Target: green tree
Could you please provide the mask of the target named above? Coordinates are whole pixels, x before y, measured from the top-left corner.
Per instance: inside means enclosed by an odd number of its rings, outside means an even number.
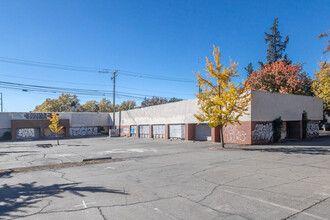
[[[141,102],[141,107],[146,107],[155,105],[166,104],[168,102],[166,98],[162,98],[154,96],[151,98],[145,98],[144,101]]]
[[[34,112],[74,112],[81,111],[81,107],[79,101],[79,100],[76,95],[64,94],[62,93],[60,97],[57,99],[46,99],[41,105],[37,105],[33,111]]]
[[[123,102],[122,103],[119,107],[119,110],[122,111],[133,109],[136,107],[136,102],[132,100],[128,100]]]
[[[111,101],[105,98],[103,98],[98,104],[99,109],[98,112],[112,112],[113,110],[113,106],[111,105]]]
[[[199,71],[197,75],[197,85],[203,89],[197,96],[201,112],[195,115],[195,116],[199,122],[207,122],[210,127],[215,127],[220,126],[220,134],[222,146],[224,148],[223,128],[229,124],[240,123],[239,117],[247,112],[251,97],[249,90],[248,85],[243,83],[236,85],[232,82],[232,78],[240,76],[240,74],[236,72],[237,64],[233,62],[230,67],[226,68],[220,63],[220,48],[214,47],[213,55],[215,63],[210,62],[208,58],[206,58],[207,66],[206,64],[207,78],[203,78]]]
[[[92,101],[88,101],[84,104],[82,106],[83,112],[99,112],[100,109],[97,101],[93,100]]]
[[[253,72],[253,67],[251,62],[250,62],[247,67],[244,68],[246,71],[248,75],[248,76],[252,74]]]
[[[168,102],[169,103],[176,102],[184,100],[183,99],[172,97],[174,98],[169,99]]]
[[[281,37],[280,32],[278,29],[278,18],[275,18],[274,21],[273,26],[270,28],[271,32],[269,34],[265,32],[265,43],[268,44],[267,54],[266,59],[267,57],[267,63],[270,64],[274,62],[283,58],[283,56],[289,63],[292,61],[289,61],[286,54],[284,55],[287,45],[289,41],[289,36],[286,36],[284,41],[282,41],[282,35]]]

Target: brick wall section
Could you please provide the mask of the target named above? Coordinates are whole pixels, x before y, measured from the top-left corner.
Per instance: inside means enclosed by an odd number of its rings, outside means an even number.
[[[252,143],[251,136],[251,122],[241,122],[241,124],[236,123],[232,125],[227,125],[227,126],[223,128],[224,140],[225,143],[242,144],[250,144]]]
[[[41,139],[44,138],[44,129],[48,127],[49,126],[51,122],[48,120],[12,120],[11,122],[11,126],[12,140],[15,140],[16,138],[16,130],[19,128],[39,128],[40,132],[40,137]],[[65,136],[68,137],[70,136],[70,123],[69,119],[60,119],[60,125],[64,127],[65,129]]]
[[[138,137],[140,137],[139,130],[139,125],[136,125],[136,137],[140,138]]]
[[[120,136],[125,137],[125,136],[129,137],[130,135],[130,126],[129,125],[126,125],[122,126],[116,126],[116,128],[121,130],[120,135]],[[125,131],[128,131],[126,134]]]
[[[185,140],[195,140],[195,136],[196,124],[185,124]]]
[[[220,137],[220,127],[218,126],[219,127],[211,128],[212,143],[213,142],[221,142]]]
[[[165,124],[165,139],[169,139],[169,125],[167,124]]]
[[[273,143],[273,128],[272,121],[259,121],[257,122],[251,122],[251,131],[250,135],[251,139],[251,143],[249,144],[268,144]]]

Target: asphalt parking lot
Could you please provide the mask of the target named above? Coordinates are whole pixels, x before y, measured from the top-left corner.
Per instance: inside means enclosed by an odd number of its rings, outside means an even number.
[[[55,141],[0,142],[0,170],[7,170],[23,167],[30,167],[81,161],[86,158],[105,157],[122,158],[122,161],[64,168],[51,168],[38,171],[10,172],[0,173],[0,219],[133,219],[330,219],[330,138],[326,137],[302,142],[291,142],[283,144],[245,147],[241,148],[219,149],[220,145],[206,142],[179,141],[125,138],[114,138],[101,137],[97,138],[67,139],[60,141],[61,146],[45,147],[36,147],[37,144],[55,143]]]

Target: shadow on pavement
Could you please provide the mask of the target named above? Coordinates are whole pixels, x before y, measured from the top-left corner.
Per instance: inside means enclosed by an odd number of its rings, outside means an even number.
[[[4,152],[0,152],[0,156],[11,154],[16,153],[30,153],[39,152],[37,151],[2,151]]]
[[[330,147],[329,149],[320,147],[277,147],[273,148],[271,147],[269,148],[249,148],[243,149],[241,150],[248,151],[252,151],[269,152],[273,152],[289,154],[301,154],[320,155],[330,155]]]
[[[22,214],[26,213],[27,208],[34,208],[38,207],[35,204],[48,197],[53,196],[59,198],[64,198],[61,194],[65,192],[69,192],[73,194],[81,197],[85,197],[84,192],[93,193],[112,193],[116,194],[129,195],[129,194],[119,190],[110,189],[102,187],[85,186],[83,187],[77,186],[81,183],[55,184],[47,186],[37,186],[35,181],[31,183],[22,183],[15,185],[9,185],[5,184],[0,187],[0,213],[1,217],[19,217],[19,214],[13,214],[13,212]]]

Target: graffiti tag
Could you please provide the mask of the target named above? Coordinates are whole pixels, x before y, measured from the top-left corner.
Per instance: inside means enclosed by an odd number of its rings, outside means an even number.
[[[71,136],[75,136],[73,137],[80,136],[96,136],[98,131],[97,127],[81,127],[77,128],[70,128],[70,132]]]
[[[17,132],[17,137],[20,138],[34,138],[35,136],[35,129],[31,128],[20,128],[22,129],[18,129]]]
[[[28,113],[24,114],[24,117],[27,119],[47,119],[47,117],[51,117],[51,113]]]
[[[272,124],[270,123],[268,124],[256,124],[255,128],[256,129],[252,131],[252,139],[255,140],[265,140],[270,141],[273,135],[273,131]]]
[[[246,132],[244,131],[240,131],[237,129],[237,125],[228,125],[225,129],[224,135],[225,135],[227,141],[233,142],[237,141],[241,141],[242,142],[246,140]]]
[[[319,133],[319,127],[318,123],[313,123],[309,122],[307,123],[307,127],[306,131],[308,136],[312,136],[320,134]]]

